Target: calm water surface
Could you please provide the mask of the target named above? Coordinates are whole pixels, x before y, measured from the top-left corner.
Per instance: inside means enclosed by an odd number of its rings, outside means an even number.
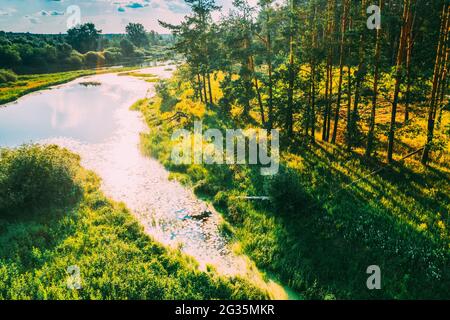
[[[96,81],[101,81],[102,85],[96,86],[83,86],[79,84],[87,79],[75,81],[69,84],[32,94],[21,99],[0,109],[0,145],[11,147],[30,142],[35,142],[45,139],[57,137],[65,137],[74,139],[84,143],[100,143],[105,141],[115,133],[121,123],[117,118],[121,106],[135,100],[137,96],[145,96],[146,88],[138,79],[127,78],[124,82],[114,81],[122,79],[114,75],[95,76]]]
[[[138,217],[145,227],[147,232],[158,240],[170,245],[180,247],[187,253],[195,257],[203,268],[208,264],[213,264],[224,274],[236,274],[247,271],[246,264],[243,259],[232,254],[219,231],[220,216],[205,203],[197,199],[193,193],[175,181],[169,181],[167,172],[156,160],[145,157],[139,151],[140,132],[146,132],[147,128],[138,112],[129,111],[129,107],[137,100],[154,94],[154,85],[132,77],[105,74],[79,79],[67,84],[26,96],[13,103],[0,108],[0,147],[15,147],[25,143],[59,144],[81,155],[83,166],[96,172],[102,179],[102,190],[115,200],[124,202]],[[171,73],[166,67],[156,67],[141,70],[140,72],[157,74],[161,78],[169,77]],[[205,219],[197,219],[196,216],[202,215],[207,210],[213,214]],[[81,85],[87,82],[96,82],[95,86]]]

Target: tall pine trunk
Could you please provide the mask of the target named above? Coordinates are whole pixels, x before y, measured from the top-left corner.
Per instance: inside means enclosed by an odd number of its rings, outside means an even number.
[[[376,116],[377,100],[378,92],[379,70],[380,57],[381,47],[381,25],[376,31],[375,57],[374,62],[374,72],[373,93],[371,110],[367,140],[365,155],[366,157],[370,157],[372,153],[374,145],[375,131]],[[383,0],[379,0],[379,7],[382,11],[383,5]]]
[[[357,132],[357,127],[359,116],[359,102],[360,104],[362,86],[365,78],[365,54],[364,50],[365,44],[365,40],[366,30],[363,30],[360,35],[359,44],[358,65],[355,77],[356,82],[355,87],[353,106],[349,119],[350,122],[348,126],[347,141],[347,146],[348,150],[351,150],[355,143],[356,136]],[[361,17],[363,21],[365,17],[366,4],[366,0],[363,0],[361,6]]]
[[[293,106],[294,84],[295,79],[294,62],[294,58],[295,54],[294,49],[295,45],[294,24],[294,20],[295,0],[290,0],[290,8],[289,12],[290,16],[289,39],[289,54],[288,87],[288,103],[286,117],[286,122],[288,134],[291,137],[293,133]]]
[[[199,71],[197,74],[197,95],[201,97],[200,98],[201,102],[204,102],[203,95],[203,90],[201,78]]]
[[[336,143],[338,126],[342,96],[343,73],[344,63],[344,58],[345,52],[344,54],[345,44],[345,35],[347,27],[348,17],[350,4],[350,0],[344,0],[343,7],[343,11],[341,23],[341,37],[340,42],[339,65],[339,82],[338,87],[336,108],[334,116],[334,122],[332,138],[331,142],[334,144]]]
[[[443,84],[441,89],[440,100],[439,111],[439,115],[437,121],[437,127],[439,128],[441,124],[442,120],[442,116],[445,104],[444,103],[445,94],[448,90],[448,77],[447,79],[448,71],[448,66],[446,66],[443,76]],[[446,59],[448,62],[448,55]]]
[[[347,140],[350,139],[349,134],[351,130],[350,131],[351,119],[351,114],[352,94],[352,82],[351,69],[351,65],[347,66],[347,114],[347,119],[346,138]]]
[[[260,90],[259,85],[259,83],[255,68],[254,60],[253,56],[250,56],[250,60],[252,73],[253,74],[255,90],[257,95],[258,103],[260,111],[261,120],[263,128],[264,127],[266,127],[265,114],[264,108],[263,104]]]
[[[311,137],[312,142],[315,143],[316,121],[316,64],[316,60],[314,54],[312,54],[310,58],[310,92],[311,102],[309,120],[310,121]],[[312,9],[311,22],[311,26],[312,30],[311,35],[311,39],[312,49],[317,49],[317,39],[316,18],[316,10],[317,10],[315,2]],[[314,50],[311,52],[314,53],[316,51]]]
[[[206,85],[206,77],[204,72],[202,76],[203,80],[203,87],[204,101],[207,106],[208,104],[208,99]]]
[[[268,110],[268,124],[267,128],[269,131],[272,130],[273,126],[273,77],[272,54],[272,44],[270,26],[270,15],[267,10],[266,18],[267,30],[266,41],[267,51],[267,55],[268,79],[268,89],[269,93]]]
[[[409,120],[411,94],[412,78],[411,72],[412,66],[412,53],[414,45],[414,39],[413,34],[414,24],[416,17],[417,10],[415,10],[414,17],[413,19],[409,18],[409,22],[407,38],[406,53],[406,81],[405,104],[405,108],[404,123],[406,124]],[[409,13],[411,18],[411,12]]]
[[[433,140],[438,96],[438,90],[447,61],[448,57],[446,54],[449,31],[450,23],[449,25],[450,17],[450,8],[449,4],[444,4],[441,17],[441,27],[438,44],[433,77],[433,83],[430,104],[428,112],[427,131],[427,142],[424,147],[421,160],[422,164],[426,165],[429,160],[429,154],[431,150]]]
[[[328,0],[327,15],[328,26],[327,27],[327,32],[328,36],[327,39],[329,47],[328,51],[326,71],[325,101],[325,104],[323,120],[322,136],[322,140],[327,142],[329,141],[331,121],[331,113],[333,93],[333,56],[334,52],[333,47],[333,37],[335,26],[335,14],[336,0]]]
[[[316,124],[315,125],[316,117],[315,105],[316,99],[316,95],[315,97],[316,91],[315,81],[316,79],[316,68],[314,59],[313,58],[310,65],[311,67],[310,83],[311,97],[311,104],[310,111],[311,109],[310,118],[311,139],[313,143],[315,142],[315,138]]]
[[[208,85],[209,97],[210,103],[212,106],[213,102],[213,97],[212,92],[211,79],[209,71],[207,75]]]
[[[408,31],[408,17],[410,17],[410,0],[404,0],[404,7],[403,11],[401,32],[400,37],[396,63],[395,79],[394,96],[391,111],[391,116],[388,137],[387,162],[390,163],[393,161],[393,152],[395,135],[396,127],[396,119],[397,109],[399,98],[401,79],[403,68],[403,61],[406,42],[407,35]]]

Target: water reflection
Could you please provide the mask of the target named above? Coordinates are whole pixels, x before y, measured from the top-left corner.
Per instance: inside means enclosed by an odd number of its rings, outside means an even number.
[[[136,97],[145,95],[146,86],[136,79],[128,79],[125,84],[119,81],[117,75],[102,75],[94,77],[105,85],[84,87],[79,84],[80,80],[61,86],[56,89],[44,91],[24,97],[17,102],[0,109],[0,145],[12,147],[25,143],[33,142],[54,137],[66,137],[88,143],[98,143],[103,142],[111,136],[118,128],[117,113],[121,105],[132,102]]]
[[[32,141],[42,143],[57,144],[67,148],[81,155],[83,166],[96,172],[102,179],[102,190],[110,197],[127,205],[144,225],[146,231],[159,241],[175,247],[181,247],[184,252],[195,257],[203,269],[208,264],[215,265],[218,270],[225,274],[243,274],[248,272],[247,261],[244,257],[233,254],[228,247],[226,239],[219,232],[220,215],[176,181],[169,181],[168,173],[160,163],[153,159],[142,156],[139,150],[139,142],[140,132],[146,132],[147,128],[139,113],[128,110],[132,103],[141,98],[153,94],[154,84],[132,78],[110,74],[90,77],[22,98],[18,102],[0,110],[0,146],[15,146]],[[155,74],[162,78],[169,77],[171,72],[166,66],[141,70],[141,72]],[[81,86],[80,82],[100,82],[101,86]]]

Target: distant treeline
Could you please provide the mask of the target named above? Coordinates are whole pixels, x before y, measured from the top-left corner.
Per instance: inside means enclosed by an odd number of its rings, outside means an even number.
[[[107,34],[103,35],[101,30],[96,29],[95,24],[87,23],[68,30],[67,34],[50,35],[23,33],[7,33],[0,30],[0,68],[10,69],[18,73],[51,72],[65,70],[72,70],[118,64],[141,60],[145,58],[164,59],[167,51],[161,49],[168,46],[172,41],[172,36],[160,35],[153,31],[147,32],[141,24],[130,23],[126,28],[126,34]]]

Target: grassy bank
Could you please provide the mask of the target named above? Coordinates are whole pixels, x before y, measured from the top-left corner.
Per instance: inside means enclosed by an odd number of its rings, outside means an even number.
[[[248,128],[252,125],[237,114],[225,111],[215,106],[207,107],[192,99],[194,91],[180,74],[172,79],[166,86],[160,87],[158,96],[150,101],[144,100],[133,108],[142,110],[151,132],[142,136],[142,149],[148,154],[160,160],[172,173],[172,177],[192,187],[198,195],[210,200],[228,221],[224,229],[235,241],[235,249],[249,255],[259,267],[268,271],[307,298],[332,299],[365,299],[382,298],[411,299],[426,298],[435,299],[450,298],[448,287],[450,280],[450,234],[449,229],[450,191],[450,173],[444,161],[425,168],[414,158],[397,163],[377,174],[371,174],[380,164],[376,158],[368,162],[358,152],[348,153],[329,144],[323,143],[303,147],[300,140],[295,148],[283,143],[280,173],[272,177],[262,177],[258,167],[245,165],[174,165],[170,160],[173,143],[170,138],[175,129],[184,128],[193,131],[193,121],[202,119],[204,131],[209,128]],[[372,264],[381,267],[382,290],[368,290],[366,268]],[[266,195],[272,197],[271,202],[242,200],[242,196]],[[217,100],[222,96],[217,81],[213,81],[213,95]],[[411,133],[403,133],[400,143],[410,142]],[[444,154],[442,159],[448,159],[448,154]]]
[[[81,168],[78,157],[64,150],[52,146],[48,147],[24,147],[14,151],[2,150],[0,154],[0,239],[0,299],[249,299],[266,298],[265,294],[244,280],[237,278],[222,278],[212,270],[201,272],[194,260],[175,250],[169,249],[155,242],[144,233],[143,229],[125,207],[106,198],[99,189],[100,181],[94,174]],[[77,266],[80,271],[82,289],[72,290],[67,287],[69,275],[67,270],[71,266]]]
[[[18,75],[16,81],[0,84],[0,105],[3,104],[14,101],[23,96],[30,93],[51,87],[52,86],[63,84],[84,76],[114,72],[120,72],[137,69],[132,67],[125,67],[123,68],[117,68],[97,70],[94,69],[64,72],[46,74],[26,75]]]

